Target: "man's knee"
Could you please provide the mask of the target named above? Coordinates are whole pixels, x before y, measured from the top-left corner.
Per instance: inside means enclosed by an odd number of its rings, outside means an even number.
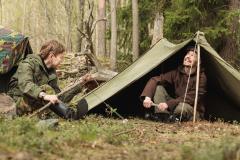
[[[154,102],[158,104],[162,102],[166,102],[166,98],[168,94],[166,90],[162,85],[158,85],[157,87],[153,98]]]
[[[161,103],[166,102],[167,100],[167,98],[166,98],[168,94],[166,90],[162,85],[158,85],[155,92],[153,99],[154,103],[158,104]],[[155,107],[155,113],[162,113],[162,111],[157,108],[159,107]]]
[[[193,119],[193,107],[190,105],[186,103],[179,103],[176,107],[174,111],[174,115],[175,115],[182,118],[183,121],[188,121]],[[199,114],[197,111],[196,118],[198,120],[200,120]]]
[[[187,114],[185,113],[189,114],[193,114],[193,107],[190,105],[186,103],[179,103],[176,107],[174,111],[174,114],[179,114],[184,113]]]

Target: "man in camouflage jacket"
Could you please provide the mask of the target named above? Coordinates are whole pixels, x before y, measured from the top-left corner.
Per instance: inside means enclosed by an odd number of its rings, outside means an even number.
[[[53,88],[55,92],[55,93],[59,93],[61,91],[59,87],[58,86],[56,72],[54,69],[48,69],[39,55],[35,55],[31,54],[26,57],[27,58],[20,63],[17,71],[12,78],[9,84],[9,90],[8,94],[12,97],[17,104],[22,103],[17,110],[18,111],[18,115],[22,115],[26,113],[31,112],[42,106],[44,104],[42,100],[39,96],[40,92],[44,92],[44,88],[41,87],[47,84]],[[24,102],[26,102],[25,106]]]
[[[65,106],[58,98],[56,94],[60,92],[60,88],[58,86],[57,80],[56,69],[62,61],[65,50],[62,44],[54,40],[53,40],[44,44],[41,49],[39,55],[28,55],[27,58],[22,61],[19,65],[17,71],[12,78],[9,84],[9,90],[8,94],[13,98],[16,103],[17,109],[17,115],[22,115],[30,113],[43,106],[46,102],[50,102],[53,104],[49,108],[58,115],[66,119],[79,119],[80,117],[78,110],[76,112],[72,109]],[[55,92],[55,94],[47,94],[42,86],[49,85]]]

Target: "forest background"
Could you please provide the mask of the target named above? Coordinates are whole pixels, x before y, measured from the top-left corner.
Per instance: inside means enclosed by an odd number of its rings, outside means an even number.
[[[163,37],[167,38],[171,42],[178,43],[193,36],[195,32],[199,30],[205,33],[206,38],[221,56],[236,67],[240,64],[239,56],[240,54],[240,17],[240,4],[239,0],[154,0],[150,1],[146,0],[0,0],[0,11],[1,15],[0,20],[1,24],[6,27],[17,31],[29,36],[31,45],[35,53],[39,52],[42,43],[51,39],[55,39],[65,44],[68,52],[77,53],[92,52],[100,59],[108,62],[113,70],[121,71],[132,63],[136,59],[143,54],[155,43]]]

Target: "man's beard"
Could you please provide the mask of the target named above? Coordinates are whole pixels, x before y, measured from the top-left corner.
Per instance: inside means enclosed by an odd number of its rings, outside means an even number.
[[[192,67],[187,65],[186,67],[184,64],[184,70],[186,74],[189,74],[191,70],[191,74],[196,72],[197,68],[196,66],[192,66]]]

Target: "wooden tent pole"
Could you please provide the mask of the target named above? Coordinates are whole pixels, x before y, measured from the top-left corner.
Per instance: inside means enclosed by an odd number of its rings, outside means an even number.
[[[199,84],[200,70],[200,46],[201,45],[197,44],[197,54],[198,52],[197,57],[197,70],[196,85],[196,89],[195,96],[194,107],[193,122],[194,124],[196,120],[196,115],[198,100],[198,96]]]

